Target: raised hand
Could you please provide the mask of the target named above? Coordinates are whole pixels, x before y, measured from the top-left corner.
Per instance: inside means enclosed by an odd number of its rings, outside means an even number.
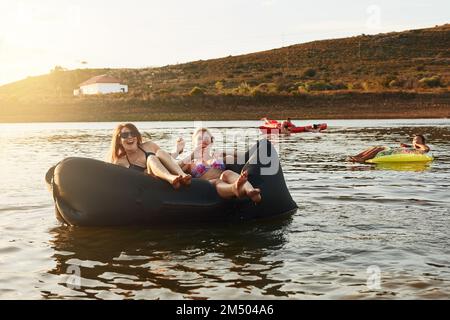
[[[180,154],[184,151],[185,143],[184,139],[181,137],[179,137],[176,142],[176,150],[178,154]]]

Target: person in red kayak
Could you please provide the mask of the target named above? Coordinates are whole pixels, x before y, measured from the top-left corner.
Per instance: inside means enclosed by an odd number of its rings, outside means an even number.
[[[316,133],[321,131],[321,125],[319,124],[314,124],[309,128],[305,128],[305,131],[309,132]]]
[[[269,126],[275,126],[279,123],[278,122],[277,120],[272,120],[268,119],[265,117],[261,118],[260,120],[265,122],[264,125]]]
[[[293,128],[296,126],[291,122],[291,118],[288,117],[287,120],[282,123],[281,130],[282,133],[290,133],[292,127]]]

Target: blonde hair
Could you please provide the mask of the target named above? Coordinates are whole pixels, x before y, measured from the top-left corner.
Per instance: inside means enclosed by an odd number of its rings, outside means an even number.
[[[214,138],[212,134],[209,129],[204,127],[200,127],[195,130],[192,136],[192,140],[194,143],[195,138],[197,135],[207,133],[211,138],[211,142],[214,142]]]
[[[120,133],[123,128],[127,128],[136,135],[138,145],[142,145],[142,137],[140,133],[135,125],[131,123],[124,123],[118,125],[115,129],[113,133],[111,143],[110,150],[108,154],[107,159],[109,162],[114,163],[119,159],[125,155],[125,150],[120,140]]]

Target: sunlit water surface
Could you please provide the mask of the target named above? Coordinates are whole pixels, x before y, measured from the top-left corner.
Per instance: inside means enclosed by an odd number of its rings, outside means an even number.
[[[354,120],[350,121],[330,121],[327,133],[309,133],[280,137],[270,137],[279,151],[287,185],[300,210],[288,219],[219,227],[153,228],[72,228],[60,225],[55,218],[52,199],[45,186],[44,175],[49,167],[65,157],[76,156],[104,159],[107,152],[114,123],[0,124],[0,299],[49,299],[53,298],[102,299],[225,299],[322,298],[448,298],[450,294],[449,188],[450,184],[450,120]],[[345,163],[345,157],[373,145],[392,145],[409,141],[409,135],[426,132],[435,160],[430,166],[377,167]],[[177,137],[182,136],[189,141],[195,122],[146,122],[137,124],[141,131],[164,148],[172,150]],[[217,146],[238,136],[238,145],[243,148],[263,136],[255,129],[260,123],[249,121],[202,122],[215,131]]]

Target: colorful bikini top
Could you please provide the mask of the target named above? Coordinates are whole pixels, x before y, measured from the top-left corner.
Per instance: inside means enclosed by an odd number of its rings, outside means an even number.
[[[210,169],[212,169],[225,170],[226,168],[224,163],[222,160],[216,159],[210,164],[212,165],[205,165],[202,163],[196,164],[196,165],[192,167],[191,172],[192,177],[197,178],[201,177],[204,174]]]

